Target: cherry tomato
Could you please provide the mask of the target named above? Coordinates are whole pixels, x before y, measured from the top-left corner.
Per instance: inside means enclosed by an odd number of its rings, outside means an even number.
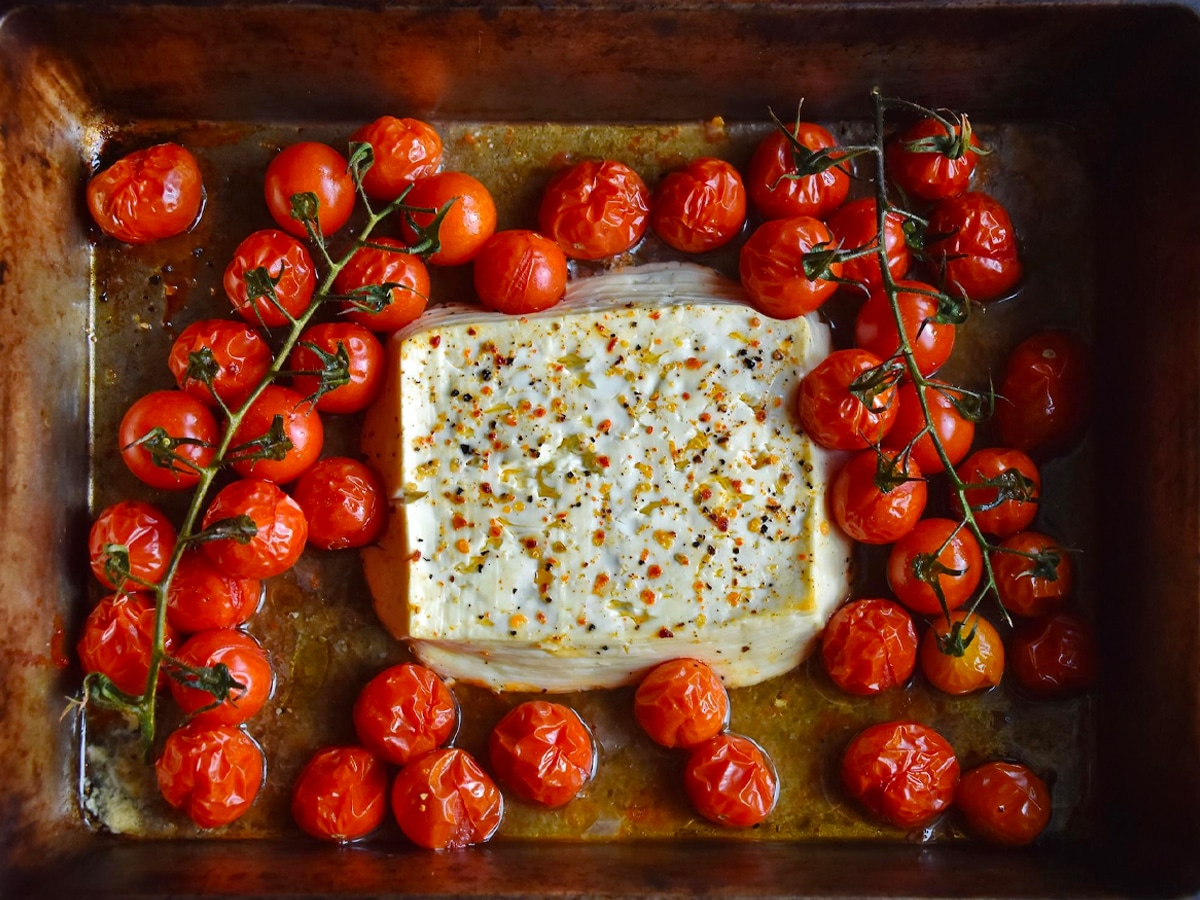
[[[1091,626],[1084,620],[1070,612],[1060,611],[1050,615],[1028,621],[1019,626],[1013,634],[1009,655],[1012,674],[1022,688],[1036,697],[1050,699],[1067,698],[1087,691],[1095,682],[1098,670],[1096,641]]]
[[[568,167],[555,174],[546,187],[539,211],[539,230],[556,242],[567,256],[575,259],[592,260],[613,256],[631,249],[642,239],[648,225],[650,205],[649,193],[641,177],[625,164],[610,160],[597,161],[589,160]]]
[[[90,613],[77,650],[83,670],[87,673],[98,672],[108,677],[120,691],[140,697],[146,690],[155,632],[155,607],[149,594],[115,594],[104,597]],[[168,625],[164,645],[168,652],[173,648],[177,637]]]
[[[939,309],[937,299],[922,291],[935,292],[930,285],[913,281],[900,281],[897,299],[906,336],[913,350],[918,370],[925,376],[933,374],[944,364],[951,354],[955,341],[955,325],[936,321]],[[872,294],[859,310],[855,324],[855,345],[885,359],[891,358],[899,351],[900,339],[893,311],[886,292],[880,291]]]
[[[119,445],[124,462],[133,474],[152,487],[165,490],[183,490],[192,487],[200,480],[200,470],[211,463],[218,438],[218,425],[211,412],[200,402],[180,391],[157,391],[146,395],[134,402],[124,416],[119,428]]]
[[[659,187],[654,199],[650,225],[662,241],[676,250],[689,253],[703,253],[724,246],[741,231],[746,215],[746,192],[737,170],[726,161],[712,158],[701,158],[688,163],[684,169],[669,173]]]
[[[203,529],[210,529],[217,523],[247,515],[258,531],[245,544],[234,537],[206,540],[202,545],[205,554],[222,571],[241,577],[264,579],[283,573],[292,567],[303,551],[307,537],[307,522],[299,505],[273,483],[256,480],[239,480],[223,488],[208,507],[203,520]]]
[[[912,676],[916,663],[918,640],[912,617],[901,605],[885,599],[870,598],[854,601],[839,608],[830,619],[822,635],[822,657],[826,671],[837,686],[848,693],[863,696],[875,694],[904,684]]]
[[[280,231],[268,229],[252,233],[238,245],[223,277],[224,290],[233,307],[248,323],[271,327],[288,325],[292,319],[300,317],[309,306],[316,286],[316,269],[306,247],[294,238]]]
[[[179,389],[210,407],[218,406],[218,397],[229,409],[237,409],[263,380],[274,361],[271,349],[260,333],[247,325],[226,319],[209,319],[193,323],[183,330],[172,346],[168,363]]]
[[[476,292],[485,308],[509,314],[522,315],[553,307],[565,293],[568,274],[566,257],[556,242],[532,231],[512,230],[495,233],[482,247],[474,261],[473,279]]]
[[[1024,531],[1006,538],[990,556],[1000,601],[1009,612],[1023,617],[1036,617],[1052,611],[1062,605],[1070,593],[1073,583],[1073,566],[1068,552],[1057,542],[1038,532]]]
[[[944,471],[944,465],[934,446],[932,437],[926,429],[926,421],[915,386],[912,382],[906,382],[897,390],[895,423],[882,442],[886,449],[898,451],[911,447],[910,453],[923,472],[929,475]],[[957,465],[967,454],[974,439],[975,423],[960,412],[955,403],[963,398],[962,391],[944,382],[934,381],[925,394],[931,423],[952,465]]]
[[[864,198],[844,205],[828,219],[828,225],[840,250],[850,251],[876,244],[878,239],[877,207],[874,198]],[[889,212],[885,220],[884,240],[889,271],[893,280],[900,280],[907,272],[912,259],[903,230],[904,219],[896,213]],[[882,276],[877,255],[873,253],[845,261],[841,277],[862,285],[871,294],[883,289]]]
[[[160,793],[172,807],[183,809],[200,828],[215,828],[230,824],[244,814],[254,802],[265,777],[265,758],[259,745],[242,730],[231,727],[206,728],[193,723],[175,731],[167,739],[155,767]]]
[[[577,714],[567,706],[542,700],[521,703],[503,717],[490,734],[488,746],[490,763],[498,781],[523,800],[550,808],[559,808],[575,798],[594,773],[596,765],[596,753],[591,733]]]
[[[750,827],[763,821],[773,810],[778,798],[778,780],[773,764],[760,746],[748,738],[730,733],[722,733],[693,748],[684,768],[684,786],[694,809],[706,819],[727,827]]]
[[[920,650],[920,661],[922,673],[933,686],[946,693],[960,695],[993,687],[1000,683],[1004,672],[1005,652],[999,635],[990,622],[974,613],[961,610],[951,613],[951,622],[960,627],[959,635],[963,644],[961,656],[947,650],[938,640],[946,641],[950,637],[953,626],[943,617],[934,619],[931,627],[924,635]]]
[[[376,676],[364,687],[354,706],[353,717],[356,731],[360,740],[368,749],[388,762],[403,766],[448,742],[455,734],[458,724],[458,708],[454,696],[437,675],[427,668],[415,664],[405,663],[387,669]]]
[[[229,696],[218,705],[203,712],[198,712],[215,703],[214,695],[203,689],[185,686],[172,677],[170,684],[171,693],[178,706],[187,714],[195,714],[190,722],[207,727],[226,725],[233,726],[246,721],[258,712],[272,693],[274,686],[274,675],[265,651],[257,641],[241,631],[222,628],[196,633],[180,647],[176,657],[179,661],[194,668],[212,667],[221,662],[237,685],[230,689]]]
[[[919,467],[911,460],[885,456],[882,462],[876,450],[864,450],[852,457],[836,476],[830,494],[830,502],[836,522],[850,538],[861,543],[872,544],[894,543],[914,528],[923,513],[927,498],[927,489]],[[902,482],[882,490],[877,482],[882,464],[885,480],[904,478]]]
[[[747,183],[750,199],[763,218],[774,219],[808,216],[823,219],[843,203],[849,190],[849,175],[839,166],[834,166],[816,174],[796,177],[797,168],[792,144],[781,130],[775,130],[765,137],[756,148],[748,168]],[[827,130],[813,123],[799,122],[787,127],[788,131],[803,146],[812,152],[835,147],[837,142]]]
[[[384,350],[377,338],[363,326],[350,322],[316,324],[302,333],[289,361],[289,368],[294,372],[328,372],[328,365],[341,366],[337,362],[325,363],[313,346],[334,358],[344,352],[347,382],[317,396],[315,404],[318,411],[336,414],[346,414],[362,411],[376,399],[383,385]],[[291,387],[304,398],[313,398],[321,387],[321,375],[294,375]]]
[[[775,318],[785,319],[807,314],[819,308],[838,288],[835,279],[842,274],[842,264],[834,260],[828,261],[821,271],[813,271],[812,279],[806,271],[806,261],[812,265],[815,260],[811,253],[831,250],[833,237],[828,228],[813,217],[796,217],[768,221],[758,227],[740,250],[739,272],[742,285],[750,299],[765,313]]]
[[[927,254],[940,268],[944,267],[944,283],[948,291],[978,302],[986,302],[1003,298],[1014,290],[1022,274],[1014,228],[1007,212],[997,201],[984,193],[969,192],[939,202],[931,213],[927,232],[929,239]]]
[[[310,544],[321,549],[332,550],[361,547],[374,542],[386,525],[388,509],[384,485],[378,474],[366,464],[347,457],[328,457],[319,461],[302,476],[294,487],[293,496],[304,512],[308,525],[308,539]]]
[[[305,238],[308,234],[303,222],[292,215],[292,199],[295,194],[313,193],[317,199],[316,222],[321,234],[328,236],[338,231],[350,218],[356,199],[356,188],[345,157],[331,146],[315,142],[303,142],[287,147],[275,156],[268,165],[264,181],[264,195],[269,212],[281,229],[296,237]]]
[[[472,176],[461,172],[443,172],[417,181],[405,199],[405,205],[438,210],[453,199],[453,204],[442,221],[438,231],[439,249],[428,257],[428,262],[437,265],[451,266],[471,261],[495,231],[497,216],[494,200],[485,186]],[[434,213],[402,213],[402,236],[412,245],[418,238],[416,227],[427,228],[434,220]]]
[[[964,128],[965,115],[960,122],[949,127],[938,119],[927,117],[918,120],[888,145],[887,152],[888,173],[894,183],[910,196],[929,201],[936,201],[961,194],[965,191],[978,161],[977,147],[968,123]]]
[[[245,622],[256,612],[263,598],[263,585],[257,578],[244,578],[228,574],[218,569],[199,548],[192,547],[181,555],[167,592],[167,610],[168,622],[181,633],[187,634],[218,628],[232,628]]]
[[[864,350],[848,349],[833,352],[804,376],[799,390],[798,412],[803,430],[816,442],[827,449],[846,450],[861,450],[879,443],[893,426],[897,411],[895,376],[887,376],[880,358]],[[849,390],[855,380],[874,369],[877,382],[867,390],[866,403]]]
[[[723,731],[728,722],[730,706],[727,692],[720,678],[707,663],[693,659],[677,659],[660,664],[644,677],[637,688],[634,703],[635,718],[649,737],[661,746],[689,748],[708,740]]]
[[[961,606],[974,594],[983,572],[983,558],[978,542],[968,529],[949,519],[930,518],[919,521],[913,529],[897,541],[890,552],[887,568],[888,584],[898,599],[914,612],[930,615],[940,613],[942,609],[931,581],[939,585],[948,608],[955,609]]]
[[[320,454],[324,439],[324,430],[316,407],[296,391],[272,384],[263,389],[245,414],[232,439],[229,455],[235,471],[244,478],[254,478],[281,483],[295,480],[316,461]],[[276,418],[281,420],[283,439],[290,447],[270,438]],[[256,441],[266,441],[260,445],[250,443]]]
[[[86,192],[89,211],[103,233],[129,244],[141,244],[178,235],[188,230],[200,215],[204,192],[201,173],[195,158],[186,148],[174,143],[164,143],[129,154],[90,179]]]
[[[443,145],[440,136],[429,124],[413,118],[399,118],[386,115],[356,130],[351,137],[352,142],[371,144],[373,152],[373,163],[362,179],[362,187],[372,199],[388,202],[395,200],[412,182],[434,175],[441,165]]]
[[[305,765],[293,786],[291,808],[293,819],[302,830],[313,837],[343,843],[356,840],[366,836],[378,828],[386,817],[389,780],[386,764],[364,748],[353,746],[336,746],[319,749]]]
[[[987,842],[1007,846],[1024,846],[1033,842],[1044,830],[1050,821],[1052,810],[1050,793],[1046,783],[1024,765],[993,760],[963,774],[956,793],[955,805],[962,813],[970,832]]]
[[[419,317],[426,307],[430,291],[429,273],[420,258],[406,252],[407,246],[391,237],[372,238],[373,246],[359,248],[335,278],[334,289],[340,295],[349,295],[363,288],[391,283],[397,286],[391,289],[389,303],[377,312],[355,306],[352,302],[343,303],[342,308],[349,319],[377,333],[390,333],[403,328]],[[396,249],[392,250],[379,249],[379,245]]]
[[[176,532],[167,516],[155,507],[142,501],[131,500],[119,502],[102,510],[93,523],[89,533],[89,552],[92,571],[105,588],[116,589],[122,587],[128,576],[144,586],[156,584],[164,576],[176,544]]]
[[[1068,331],[1049,330],[1035,334],[1018,345],[1009,357],[997,400],[995,414],[1001,440],[1007,445],[1036,456],[1052,456],[1065,452],[1078,440],[1087,424],[1091,403],[1091,370],[1088,348]]]
[[[418,846],[433,849],[459,848],[488,841],[499,827],[503,814],[503,798],[495,784],[466,751],[454,747],[430,752],[404,767],[394,781],[391,795],[393,812],[403,833]]]
[[[871,813],[902,829],[912,830],[927,824],[952,803],[959,778],[959,763],[950,744],[935,730],[915,722],[895,721],[868,727],[851,741],[842,758],[841,780],[848,793]]]
[[[1041,488],[1041,479],[1037,467],[1029,457],[1017,450],[997,448],[987,448],[974,453],[955,469],[959,479],[967,484],[982,484],[989,479],[1006,478],[1006,487],[975,487],[964,490],[966,501],[973,511],[976,522],[983,532],[1004,538],[1028,528],[1037,514]],[[959,509],[957,497],[953,497],[953,505]]]

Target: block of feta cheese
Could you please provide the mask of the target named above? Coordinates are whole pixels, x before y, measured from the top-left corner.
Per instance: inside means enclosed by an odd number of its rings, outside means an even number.
[[[752,684],[790,670],[802,660],[849,589],[850,550],[845,539],[827,517],[825,495],[832,459],[801,431],[794,408],[799,380],[830,351],[829,330],[814,316],[779,322],[748,306],[738,285],[699,265],[657,264],[574,281],[561,305],[542,313],[515,318],[461,305],[435,308],[390,341],[388,386],[364,426],[364,448],[388,483],[392,515],[386,537],[363,556],[378,616],[395,636],[407,640],[418,658],[446,677],[501,690],[568,691],[630,684],[656,663],[681,656],[709,661],[730,686]]]

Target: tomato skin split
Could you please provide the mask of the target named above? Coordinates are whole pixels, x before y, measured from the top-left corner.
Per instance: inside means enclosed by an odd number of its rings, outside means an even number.
[[[469,753],[459,748],[443,748],[428,753],[404,767],[394,781],[391,796],[393,813],[402,831],[414,844],[429,849],[453,849],[485,842],[496,833],[503,817],[504,804],[500,790]]]

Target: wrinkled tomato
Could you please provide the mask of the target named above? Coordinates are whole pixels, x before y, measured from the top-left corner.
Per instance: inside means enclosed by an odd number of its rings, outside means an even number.
[[[830,619],[822,635],[822,658],[826,672],[839,688],[851,694],[867,696],[902,685],[911,677],[916,665],[918,639],[911,615],[900,605],[885,599],[869,598],[851,602],[838,609]]]
[[[383,236],[371,239],[372,246],[359,248],[335,278],[334,289],[337,294],[357,298],[342,303],[342,309],[348,318],[376,333],[390,333],[407,326],[425,310],[430,292],[429,272],[420,258],[407,252],[407,246],[396,239]],[[394,284],[388,294],[386,304],[376,312],[363,291],[366,287]]]
[[[999,684],[1003,676],[1005,660],[1004,648],[998,633],[991,623],[976,614],[961,610],[951,613],[950,623],[943,617],[934,618],[931,628],[924,635],[920,650],[920,661],[922,673],[933,686],[946,693],[960,695],[993,687]],[[948,637],[952,643],[963,645],[961,655],[951,650],[945,643]],[[958,626],[961,640],[955,642],[951,636],[953,626]]]
[[[281,231],[270,229],[253,232],[239,244],[223,275],[223,285],[226,295],[233,307],[247,323],[267,327],[284,326],[302,315],[309,306],[316,287],[316,270],[308,251],[302,243]]]
[[[1035,841],[1049,823],[1052,812],[1050,791],[1044,781],[1024,765],[993,760],[963,774],[956,793],[955,804],[964,817],[968,830],[977,837],[991,843],[1007,846],[1025,846]]]
[[[756,148],[748,168],[747,185],[751,202],[765,219],[775,219],[806,216],[824,219],[843,203],[849,190],[850,179],[843,165],[835,165],[811,175],[798,176],[794,145],[782,131],[776,130],[765,137]],[[788,127],[788,133],[809,152],[816,152],[837,146],[836,141],[826,129],[813,123],[798,122]]]
[[[172,807],[182,809],[200,828],[215,828],[230,824],[244,814],[254,802],[265,777],[265,758],[259,745],[243,731],[232,727],[206,728],[193,723],[174,732],[169,736],[155,765],[156,777],[161,794]]]
[[[721,679],[707,663],[693,659],[676,659],[659,664],[641,680],[634,697],[634,712],[636,720],[649,737],[661,746],[689,748],[716,736],[727,726],[730,708],[728,694]]]
[[[319,749],[305,765],[293,785],[291,807],[293,819],[302,830],[316,838],[343,843],[361,839],[377,829],[386,817],[389,780],[386,764],[364,748],[352,746],[336,746]]]
[[[890,588],[904,605],[915,612],[928,615],[938,614],[943,610],[933,585],[936,581],[948,609],[954,610],[968,601],[979,584],[984,568],[980,546],[969,530],[958,522],[942,518],[927,518],[920,521],[892,546],[887,565],[887,577]]]
[[[700,158],[689,163],[683,169],[669,173],[659,187],[654,197],[651,218],[651,226],[660,239],[674,249],[689,253],[704,253],[725,245],[741,231],[746,218],[746,192],[737,170],[728,162],[712,158]]]
[[[152,598],[145,594],[113,594],[103,598],[88,616],[83,635],[77,647],[81,665],[86,673],[99,673],[108,677],[118,689],[130,695],[141,696],[146,690],[154,643],[155,627],[155,608]],[[169,653],[176,641],[174,631],[168,626],[165,634],[164,649]],[[159,689],[163,686],[160,678]]]
[[[176,545],[176,531],[167,516],[149,503],[127,499],[103,509],[95,520],[89,532],[89,552],[91,568],[96,577],[106,588],[119,589],[131,578],[134,590],[157,584],[164,575]]]
[[[378,339],[366,328],[353,322],[338,321],[311,326],[301,334],[289,360],[289,368],[294,374],[291,388],[309,401],[316,396],[315,406],[321,413],[348,414],[362,411],[376,399],[383,385],[384,350]],[[328,383],[334,372],[345,378],[345,382],[321,393],[323,375]]]
[[[459,716],[455,698],[443,681],[432,671],[420,665],[405,663],[387,669],[376,676],[363,688],[354,705],[353,718],[358,737],[367,748],[390,763],[403,766],[448,742],[457,731]]]
[[[438,250],[427,257],[430,264],[447,266],[458,265],[471,261],[495,231],[497,218],[495,203],[488,189],[477,179],[465,173],[452,171],[439,173],[417,181],[404,200],[406,206],[429,209],[435,212],[401,212],[401,234],[411,247],[419,238],[416,230],[431,227],[437,211],[447,204],[452,203],[437,231]]]
[[[483,305],[489,309],[512,315],[523,315],[553,307],[562,297],[566,288],[568,273],[566,256],[557,243],[535,232],[526,230],[510,230],[495,233],[483,246],[474,260],[473,279],[476,292]]]
[[[616,255],[631,249],[642,239],[649,223],[650,199],[645,183],[635,171],[623,163],[611,160],[587,160],[564,169],[552,177],[545,190],[538,214],[539,230],[556,242],[567,256],[575,259],[594,260]]]
[[[244,478],[253,478],[280,483],[290,482],[298,477],[318,459],[324,442],[324,429],[316,407],[295,390],[272,384],[264,388],[247,411],[233,436],[227,458],[232,461],[233,469]],[[275,434],[276,419],[283,430]]]
[[[899,386],[896,398],[895,423],[882,442],[886,450],[899,451],[911,447],[911,455],[924,473],[930,475],[944,471],[944,465],[934,446],[933,440],[926,427],[931,425],[952,465],[957,465],[969,452],[975,433],[975,423],[961,412],[955,402],[962,402],[963,392],[941,381],[933,381],[924,392],[929,414],[928,424],[921,406],[916,387],[910,380]]]
[[[893,543],[912,530],[924,511],[927,498],[927,488],[919,468],[913,461],[881,454],[873,449],[859,452],[848,461],[835,477],[829,496],[834,518],[845,534],[859,543],[874,544]]]
[[[303,221],[293,215],[293,196],[312,193],[317,198],[316,227],[325,236],[332,235],[345,225],[351,215],[357,196],[353,177],[348,173],[348,160],[331,146],[315,142],[302,142],[287,147],[276,155],[268,165],[264,180],[264,195],[268,211],[281,229],[295,237],[304,238],[308,234]]]
[[[559,808],[574,799],[595,773],[596,753],[592,735],[577,713],[563,705],[542,700],[524,702],[510,710],[491,731],[488,744],[491,767],[501,785],[523,800],[549,808]]]
[[[1096,681],[1098,669],[1098,653],[1094,633],[1089,623],[1071,612],[1061,611],[1024,623],[1016,629],[1011,640],[1009,657],[1012,674],[1024,690],[1038,698],[1059,699],[1071,697],[1086,692]]]
[[[362,187],[371,199],[387,202],[395,200],[412,182],[434,175],[441,164],[443,148],[441,138],[433,127],[420,120],[385,115],[358,129],[351,136],[351,142],[368,143],[372,146],[373,163],[362,179]]]
[[[293,490],[293,497],[303,511],[308,524],[308,540],[313,546],[327,550],[361,547],[371,543],[381,534],[387,520],[388,508],[384,485],[379,475],[367,465],[348,457],[328,457],[319,461],[300,478]]]
[[[418,846],[430,849],[452,849],[485,842],[495,834],[503,818],[503,800],[500,790],[469,753],[456,747],[431,751],[404,767],[394,781],[391,798],[394,815],[403,833]]]
[[[1022,617],[1036,617],[1052,611],[1061,606],[1069,595],[1073,585],[1073,567],[1069,553],[1056,541],[1038,532],[1024,531],[1006,538],[990,556],[1000,602],[1009,612]]]
[[[842,274],[842,264],[832,258],[821,260],[821,254],[832,250],[833,236],[824,224],[810,216],[767,221],[758,227],[741,249],[739,261],[740,280],[749,298],[765,313],[775,318],[788,319],[812,312],[821,306],[837,289],[836,278]]]
[[[127,155],[89,180],[86,192],[89,211],[103,233],[126,243],[141,244],[178,235],[188,230],[199,217],[204,195],[201,173],[196,159],[186,148],[174,143],[163,143]]]
[[[223,528],[231,528],[236,517],[247,516],[254,533],[247,542],[232,536],[206,540],[202,545],[204,552],[219,569],[232,575],[250,578],[264,579],[281,574],[292,567],[303,551],[307,537],[307,523],[302,510],[296,502],[273,483],[257,480],[239,480],[223,488],[212,501],[205,514],[202,527],[209,531],[220,522]]]
[[[879,357],[861,349],[847,349],[833,352],[805,375],[800,385],[798,409],[801,425],[810,437],[825,448],[839,450],[861,450],[880,443],[892,428],[898,411],[896,382],[900,371],[894,366],[888,371]],[[872,384],[862,387],[862,398],[851,391],[851,385],[864,376],[872,379]]]
[[[937,321],[939,302],[932,294],[937,293],[929,284],[913,281],[900,281],[896,300],[904,326],[904,333],[913,351],[917,369],[925,376],[933,375],[951,355],[955,341],[955,325]],[[855,324],[855,345],[884,359],[892,358],[900,349],[900,334],[887,292],[879,291],[872,294],[859,310]]]
[[[245,324],[226,319],[208,319],[193,323],[183,330],[173,344],[167,363],[180,390],[211,407],[218,407],[218,398],[230,409],[237,409],[265,377],[273,361],[271,348],[259,332]]]
[[[773,810],[778,798],[779,787],[776,772],[768,756],[758,744],[746,737],[730,733],[722,733],[692,748],[684,768],[684,786],[693,807],[704,818],[726,827],[750,827],[763,821]]]
[[[199,548],[193,547],[185,551],[179,559],[167,593],[167,614],[169,623],[181,633],[187,634],[218,628],[232,628],[244,623],[255,613],[263,599],[263,584],[256,578],[245,578],[228,574],[217,568]]]
[[[980,303],[997,300],[1011,294],[1024,272],[1019,258],[1016,234],[1007,211],[993,198],[983,193],[968,192],[939,202],[931,213],[927,231],[928,238],[927,255],[937,267],[947,291]]]
[[[199,480],[201,470],[212,462],[218,437],[217,422],[208,408],[192,397],[180,391],[157,391],[146,395],[134,402],[124,416],[119,427],[119,445],[124,462],[133,474],[152,487],[165,490],[183,490],[193,487]]]
[[[956,468],[956,473],[964,484],[977,486],[967,488],[964,492],[966,502],[972,509],[976,522],[984,533],[1005,537],[1026,529],[1037,515],[1041,489],[1040,473],[1031,459],[1020,451],[1002,448],[987,448],[976,452]],[[959,508],[958,499],[956,495],[952,499],[954,507]]]
[[[895,721],[872,726],[859,733],[850,743],[842,757],[841,780],[848,794],[873,814],[902,829],[911,830],[927,824],[952,804],[959,779],[959,763],[950,744],[935,730],[915,722]]]
[[[996,401],[995,417],[1000,437],[1004,444],[1038,457],[1050,457],[1067,451],[1077,442],[1086,427],[1091,407],[1091,368],[1088,349],[1078,338],[1066,331],[1048,330],[1036,333],[1019,344],[1009,356]]]
[[[844,205],[828,219],[828,224],[838,248],[843,251],[852,251],[878,244],[877,202],[872,198],[864,198]],[[888,268],[893,280],[900,280],[907,272],[912,261],[903,229],[904,219],[896,213],[889,211],[885,219],[884,240]],[[844,261],[842,278],[858,283],[869,293],[880,292],[884,286],[877,253],[869,254]]]
[[[238,725],[256,714],[274,691],[274,674],[265,651],[255,639],[236,629],[220,628],[197,633],[184,642],[175,657],[178,661],[193,668],[204,668],[224,664],[235,683],[230,689],[227,697],[218,704],[213,694],[201,688],[188,686],[191,682],[186,673],[173,672],[169,688],[177,704],[185,713],[194,714],[191,723],[205,726]]]

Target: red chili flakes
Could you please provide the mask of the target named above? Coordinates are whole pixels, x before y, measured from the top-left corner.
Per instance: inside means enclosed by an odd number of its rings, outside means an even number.
[[[609,433],[612,427],[612,423],[610,419],[606,419],[601,422],[598,427],[598,432],[605,434]]]
[[[536,418],[540,418],[544,417],[547,413],[546,408],[539,406],[533,410],[533,416]]]
[[[640,596],[642,601],[647,605],[653,605],[656,600],[656,596],[655,592],[649,589],[642,589]]]
[[[651,579],[658,579],[663,573],[661,567],[655,564],[648,567],[647,572],[647,576]]]
[[[441,339],[441,335],[435,335],[430,338],[430,346],[434,348],[440,347]]]
[[[687,369],[694,370],[700,369],[703,365],[703,363],[700,359],[693,356],[687,359],[684,364]]]
[[[605,455],[597,456],[597,464],[603,468],[609,468],[611,464],[609,457]]]
[[[674,636],[673,632],[664,626],[660,630],[658,633],[658,637],[663,638],[673,638]]]
[[[468,521],[464,516],[456,512],[452,517],[452,527],[457,530],[468,526]]]

